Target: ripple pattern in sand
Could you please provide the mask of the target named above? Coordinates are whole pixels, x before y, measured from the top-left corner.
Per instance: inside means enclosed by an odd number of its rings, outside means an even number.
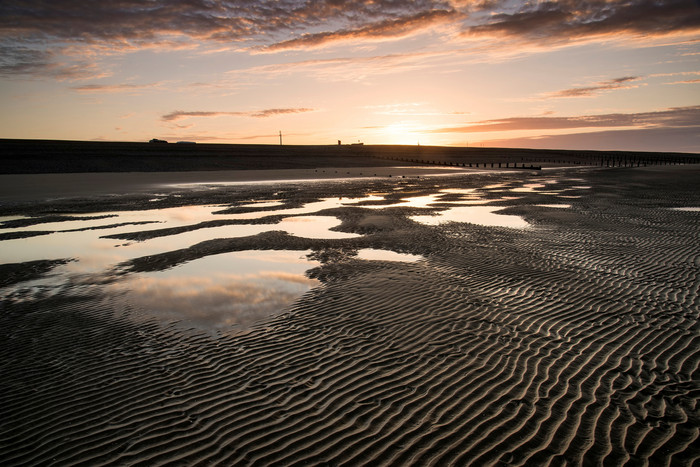
[[[693,465],[699,461],[700,335],[700,242],[698,213],[678,212],[634,202],[599,205],[595,197],[573,202],[565,224],[558,217],[540,218],[536,228],[522,231],[463,224],[421,229],[411,241],[432,246],[427,260],[416,262],[347,261],[343,276],[307,293],[286,313],[250,333],[217,340],[158,325],[135,325],[119,317],[109,301],[87,294],[79,298],[48,298],[4,311],[2,349],[2,368],[0,461],[5,465],[206,465]]]

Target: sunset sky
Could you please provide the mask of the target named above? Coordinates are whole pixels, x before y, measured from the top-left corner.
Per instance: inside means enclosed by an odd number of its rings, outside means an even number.
[[[0,4],[0,138],[146,141],[154,137],[174,141],[279,144],[278,131],[282,131],[285,144],[325,144],[346,143],[600,149],[700,152],[700,0],[565,0],[560,2],[480,0],[331,0],[227,1],[205,0],[3,0]]]

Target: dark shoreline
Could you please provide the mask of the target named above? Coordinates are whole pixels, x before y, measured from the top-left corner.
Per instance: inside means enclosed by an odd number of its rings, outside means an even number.
[[[162,172],[240,170],[297,169],[332,167],[384,167],[398,165],[440,165],[483,168],[496,167],[569,165],[626,166],[659,165],[700,162],[700,154],[695,153],[557,150],[385,145],[272,145],[147,143],[143,142],[101,142],[77,141],[0,139],[0,174],[82,173],[97,172]]]

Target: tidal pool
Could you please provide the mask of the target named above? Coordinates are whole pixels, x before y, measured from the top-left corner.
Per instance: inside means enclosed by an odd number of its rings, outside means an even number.
[[[306,277],[305,271],[320,264],[307,258],[309,251],[277,250],[248,250],[208,256],[162,271],[134,274],[107,286],[107,292],[128,303],[135,310],[130,318],[146,320],[154,319],[167,322],[178,322],[195,329],[211,333],[224,333],[245,331],[255,324],[266,319],[291,305],[299,296],[318,285],[318,280]]]
[[[415,262],[424,259],[422,256],[385,250],[371,249],[359,249],[357,256],[358,259],[367,260],[394,261],[399,262]]]
[[[469,223],[487,226],[492,226],[514,228],[526,228],[530,226],[523,218],[519,216],[499,214],[494,211],[505,209],[503,207],[483,206],[460,206],[441,211],[433,215],[427,215],[411,216],[410,218],[417,222],[428,225],[437,225],[449,222],[456,222]]]
[[[681,211],[692,212],[696,212],[700,211],[700,207],[677,207],[673,208],[669,208],[672,210]]]
[[[131,318],[181,323],[199,330],[216,333],[244,331],[254,324],[286,308],[310,289],[318,285],[318,281],[307,276],[307,271],[320,263],[308,259],[309,251],[274,250],[268,251],[251,250],[205,256],[162,271],[114,275],[113,267],[132,259],[184,249],[211,239],[252,236],[271,231],[283,231],[293,236],[315,239],[348,239],[361,236],[355,233],[337,231],[342,221],[333,215],[322,215],[325,210],[348,207],[376,210],[399,207],[437,211],[435,215],[416,215],[409,217],[414,221],[432,225],[448,222],[461,222],[501,227],[524,228],[529,226],[521,217],[496,213],[504,207],[494,207],[491,203],[517,198],[496,196],[483,188],[443,188],[435,185],[432,192],[397,186],[393,191],[372,193],[358,197],[328,197],[291,207],[274,195],[240,204],[210,204],[130,211],[99,212],[68,216],[61,222],[53,216],[46,222],[13,229],[11,221],[25,219],[22,215],[0,218],[0,233],[45,232],[41,235],[0,241],[0,262],[7,264],[39,260],[71,259],[68,263],[55,267],[49,274],[0,289],[0,299],[31,300],[56,294],[94,294],[96,290],[125,303],[124,310],[136,310]],[[368,248],[357,250],[356,259],[370,261],[414,262],[424,260],[422,256]],[[142,241],[105,237],[144,233]],[[232,221],[237,223],[207,227],[208,221]],[[525,187],[531,191],[545,184],[530,184]],[[250,212],[235,212],[234,207],[246,208]],[[263,223],[267,217],[275,223]]]
[[[267,231],[280,230],[296,236],[311,238],[326,238],[331,239],[357,237],[357,234],[333,231],[341,222],[333,216],[289,216],[274,224],[238,224],[196,229],[170,235],[161,236],[142,241],[130,241],[103,237],[131,232],[146,232],[163,228],[193,226],[201,222],[222,219],[237,219],[242,215],[218,215],[212,213],[222,206],[185,206],[159,210],[114,212],[114,217],[102,219],[74,220],[1,230],[1,232],[54,231],[45,235],[0,241],[0,255],[3,263],[17,263],[45,259],[75,259],[66,267],[73,272],[96,272],[107,267],[133,258],[185,248],[212,238],[230,238],[256,235]],[[301,208],[279,212],[287,214],[316,212],[338,202],[321,201]],[[152,224],[136,225],[132,222],[153,222]],[[109,226],[129,221],[129,225]],[[266,217],[270,212],[263,212]]]

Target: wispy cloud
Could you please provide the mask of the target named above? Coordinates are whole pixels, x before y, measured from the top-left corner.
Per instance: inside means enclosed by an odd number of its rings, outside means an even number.
[[[294,49],[322,47],[331,43],[346,41],[357,41],[394,39],[415,33],[438,24],[451,21],[462,15],[454,10],[433,10],[421,12],[410,16],[395,19],[388,19],[353,29],[342,29],[317,33],[303,34],[301,37],[276,43],[263,47],[261,51],[272,52]]]
[[[227,116],[242,117],[265,118],[280,115],[301,113],[314,111],[314,109],[308,108],[274,108],[248,112],[238,111],[176,111],[166,114],[160,118],[164,121],[169,122],[192,117],[214,117]]]
[[[627,76],[599,82],[591,86],[576,87],[545,94],[542,98],[566,98],[589,97],[604,92],[614,90],[635,88],[637,86],[630,83],[640,79],[642,77],[636,76]]]
[[[403,103],[383,104],[367,105],[362,107],[377,115],[405,116],[409,117],[422,116],[429,116],[433,117],[438,116],[446,116],[463,115],[467,113],[463,112],[443,112],[429,109],[429,103],[417,102],[405,102]]]
[[[572,129],[626,127],[700,127],[700,106],[688,106],[652,112],[607,114],[566,117],[517,117],[480,121],[464,126],[439,128],[431,131],[433,133],[475,133],[500,131]]]
[[[136,92],[151,88],[156,88],[162,83],[149,83],[147,84],[90,84],[72,87],[71,89],[81,93],[107,93]]]
[[[683,80],[666,83],[664,83],[668,85],[687,84],[695,84],[700,83],[700,79],[692,79],[690,80]]]
[[[43,47],[38,47],[34,45],[4,43],[0,36],[0,76],[13,76],[30,75],[50,77],[59,80],[76,80],[92,78],[101,78],[109,75],[104,70],[100,70],[94,62],[83,57],[64,57],[59,50],[48,50]]]
[[[261,79],[273,79],[283,75],[301,73],[321,81],[350,81],[361,80],[369,76],[406,73],[427,68],[433,65],[435,61],[452,57],[453,51],[444,50],[440,51],[388,54],[382,55],[350,57],[339,57],[324,59],[315,59],[265,65],[239,70],[228,71],[228,77],[236,80],[238,85],[246,79],[257,83]]]

